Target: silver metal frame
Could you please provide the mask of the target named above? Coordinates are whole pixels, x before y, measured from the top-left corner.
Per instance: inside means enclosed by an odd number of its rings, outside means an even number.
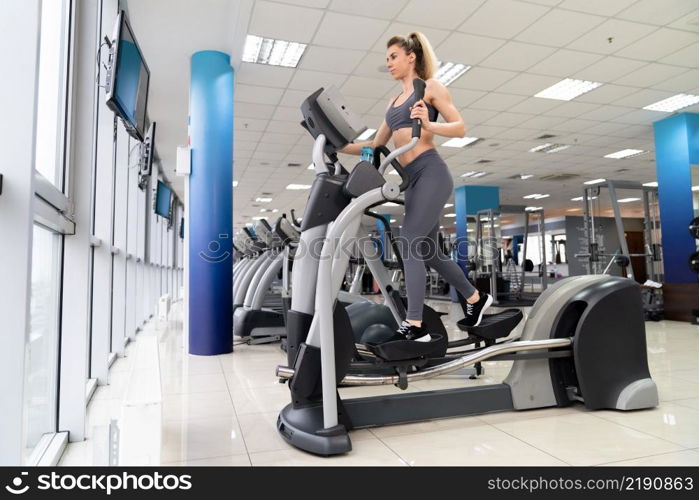
[[[601,196],[601,188],[607,188],[614,215],[615,225],[621,253],[617,254],[601,253],[598,255],[611,258],[602,273],[606,273],[617,255],[626,256],[630,261],[630,257],[644,257],[646,261],[646,273],[654,281],[659,281],[661,273],[656,271],[655,263],[652,259],[655,240],[654,233],[659,227],[659,223],[651,206],[652,201],[657,200],[657,187],[644,186],[640,183],[632,181],[607,180],[606,182],[587,187],[583,191],[584,221],[585,235],[589,245],[597,242],[597,236],[595,228],[595,218],[593,206],[594,195]],[[640,190],[642,194],[642,201],[644,212],[643,221],[644,247],[646,251],[642,254],[631,254],[628,248],[617,193],[617,189]],[[588,260],[588,274],[597,274],[601,267],[599,263]],[[633,269],[630,263],[627,267],[627,277],[634,279]],[[589,248],[575,256],[579,257],[590,257]]]

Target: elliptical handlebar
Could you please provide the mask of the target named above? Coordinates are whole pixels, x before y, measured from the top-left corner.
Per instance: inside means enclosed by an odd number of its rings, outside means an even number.
[[[295,209],[291,209],[290,212],[291,217],[291,221],[295,227],[295,228],[299,228],[301,227],[301,223],[297,218],[295,214]]]
[[[413,81],[414,92],[416,97],[416,101],[419,101],[423,99],[426,86],[426,82],[419,78],[415,78]],[[414,119],[412,127],[412,137],[420,139],[421,134],[421,130],[422,124],[421,120],[418,118]]]
[[[401,149],[391,152],[386,146],[380,145],[375,148],[373,158],[374,165],[382,175],[389,163],[401,177],[402,181],[399,187],[401,192],[407,189],[410,179],[400,163],[396,158],[399,154],[393,154]],[[383,164],[380,161],[381,153],[386,157]]]

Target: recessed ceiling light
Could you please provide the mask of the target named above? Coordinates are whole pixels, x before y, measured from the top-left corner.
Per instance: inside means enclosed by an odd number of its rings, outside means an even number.
[[[526,180],[533,177],[535,176],[532,174],[520,174],[520,179],[522,180]]]
[[[556,84],[536,94],[535,97],[569,101],[602,85],[602,83],[572,79],[564,79]]]
[[[546,143],[541,145],[540,145],[530,149],[529,152],[536,153],[536,152],[545,153],[553,153],[564,150],[569,148],[571,146],[567,145],[550,143]]]
[[[534,211],[541,210],[544,208],[542,207],[528,206],[530,207],[525,207],[525,210],[528,211]]]
[[[671,112],[699,103],[699,96],[688,94],[679,94],[646,106],[642,109],[665,112]]]
[[[658,182],[654,181],[655,182],[651,182],[645,183],[642,185],[645,187],[658,187]]]
[[[304,44],[282,40],[278,40],[251,35],[247,35],[242,60],[246,62],[271,65],[273,66],[296,67],[307,46],[308,45]]]
[[[434,77],[436,79],[445,86],[447,86],[461,76],[472,67],[471,66],[458,63],[446,62],[441,62]]]
[[[442,225],[439,226],[440,229],[444,229],[444,226]]]
[[[376,129],[374,129],[368,128],[367,130],[363,132],[360,136],[357,137],[357,140],[363,141],[369,139],[376,131]]]
[[[390,219],[391,224],[392,223],[395,223],[396,221],[396,219],[392,219],[394,218]]]
[[[468,177],[475,178],[484,176],[488,174],[487,172],[483,171],[470,171],[460,175],[462,176],[459,177]]]
[[[639,155],[646,152],[645,151],[636,149],[626,149],[605,155],[604,158],[621,159]]]
[[[542,150],[548,147],[552,146],[552,143],[546,143],[541,145],[540,145],[530,149],[529,152],[537,152]]]
[[[444,205],[444,208],[449,208],[454,206],[454,204],[450,203],[448,203]]]
[[[464,147],[475,142],[481,138],[471,137],[464,137],[462,138],[452,138],[441,144],[441,146],[450,147]]]
[[[525,199],[541,199],[546,198],[550,196],[549,194],[541,194],[535,193],[537,194],[532,194],[524,196],[522,197]]]
[[[290,184],[286,186],[287,191],[288,190],[303,190],[310,189],[312,185],[302,184]]]
[[[596,180],[592,180],[584,182],[584,184],[589,185],[591,185],[606,182],[606,179],[594,179]]]
[[[232,185],[234,188],[237,187],[238,183],[239,182],[234,180],[232,183]]]
[[[268,203],[273,201],[273,199],[271,198],[262,197],[258,197],[254,200],[257,202],[262,203]]]
[[[447,213],[449,214],[445,214],[444,216],[450,218],[456,217],[456,214],[454,213]]]
[[[618,203],[627,203],[636,201],[640,201],[640,198],[635,198],[631,197],[633,198],[626,198],[620,199],[619,198]]]
[[[582,196],[580,197],[572,198],[571,201],[583,201],[583,197]],[[597,196],[593,196],[588,198],[590,200],[594,200],[598,198]]]

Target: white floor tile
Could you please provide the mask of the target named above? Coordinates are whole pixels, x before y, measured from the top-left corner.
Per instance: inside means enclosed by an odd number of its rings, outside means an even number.
[[[164,375],[161,376],[162,382],[162,390],[163,394],[199,393],[206,392],[220,392],[229,390],[228,389],[224,375],[221,371],[221,373],[201,374],[196,374],[168,377]]]
[[[249,388],[243,387],[238,390],[231,389],[231,394],[236,412],[239,416],[245,414],[278,412],[290,402],[289,388],[285,385],[279,385],[278,387],[256,388]]]
[[[163,420],[185,420],[215,417],[229,417],[235,415],[233,404],[228,390],[220,392],[211,392],[180,394],[168,394],[163,397],[162,406],[162,416]]]
[[[470,465],[474,466],[557,465],[566,465],[566,463],[490,425],[472,423],[461,427],[433,432],[420,432],[415,434],[381,438],[385,444],[412,466],[447,466]]]
[[[161,465],[166,466],[250,466],[250,460],[247,454],[237,454],[239,455],[234,455],[219,457],[214,457],[194,460],[189,460],[177,462],[166,462]]]
[[[220,418],[193,419],[181,421],[164,421],[162,427],[162,443],[161,458],[162,462],[179,462],[191,460],[242,454],[247,453],[241,430],[234,416]]]
[[[660,407],[650,410],[643,410],[631,412],[595,411],[594,416],[628,427],[682,446],[686,448],[692,448],[699,447],[699,410],[671,403],[661,403]]]
[[[699,411],[699,398],[691,398],[689,399],[680,399],[673,401],[673,404],[684,406],[691,408],[698,409]]]
[[[572,465],[594,465],[680,450],[681,446],[636,430],[597,417],[588,412],[572,414],[493,424],[499,429],[535,447]]]
[[[669,453],[616,462],[605,464],[601,464],[607,466],[695,466],[699,466],[699,452],[692,450],[685,450],[683,451],[673,452]]]

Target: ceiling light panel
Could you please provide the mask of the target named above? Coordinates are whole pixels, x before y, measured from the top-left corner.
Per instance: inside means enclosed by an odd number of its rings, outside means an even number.
[[[654,103],[644,107],[643,109],[655,111],[668,112],[673,112],[686,107],[699,103],[699,96],[688,94],[678,94],[671,97]]]
[[[553,153],[561,151],[569,148],[570,146],[568,145],[552,143],[546,143],[541,145],[540,145],[530,149],[529,152],[538,153]]]
[[[464,147],[475,142],[479,140],[479,138],[473,137],[465,137],[461,138],[453,138],[440,145],[447,147]]]
[[[362,141],[363,141],[367,140],[373,136],[377,129],[373,129],[369,128],[359,136],[358,135],[357,140]]]
[[[636,149],[624,149],[604,156],[604,158],[621,159],[639,155],[645,153],[645,151]]]
[[[246,42],[244,48],[242,61],[247,62],[277,66],[290,67],[295,68],[308,45],[295,42],[265,38],[253,35],[247,35]]]
[[[596,88],[600,87],[603,83],[572,79],[565,79],[560,82],[536,94],[535,97],[559,100],[569,101]]]
[[[448,62],[441,62],[434,78],[441,82],[443,85],[447,86],[464,74],[467,70],[471,69],[471,66],[458,63]]]

